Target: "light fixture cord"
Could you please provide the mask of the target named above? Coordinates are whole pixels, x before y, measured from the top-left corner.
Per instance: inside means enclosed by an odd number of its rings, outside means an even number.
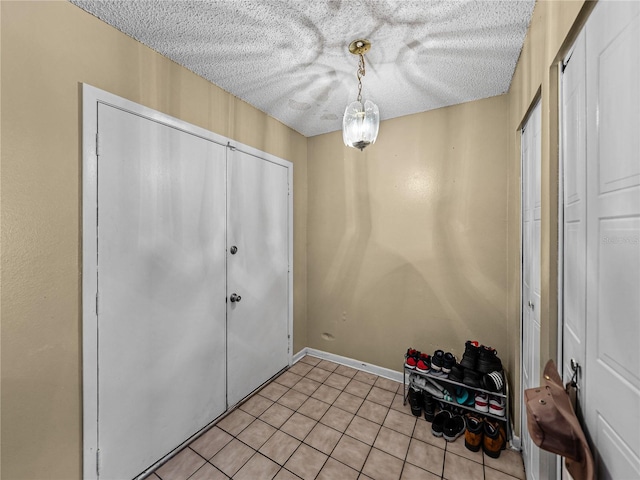
[[[364,56],[361,54],[359,54],[360,59],[359,62],[357,74],[358,82],[358,93],[357,100],[358,102],[362,102],[361,90],[362,90],[362,83],[361,78],[366,75],[365,74],[365,65]]]

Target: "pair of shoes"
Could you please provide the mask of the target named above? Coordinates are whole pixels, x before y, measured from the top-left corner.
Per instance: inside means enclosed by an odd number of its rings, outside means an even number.
[[[431,358],[431,362],[432,374],[439,376],[448,376],[452,368],[456,363],[455,357],[452,353],[448,352],[445,353],[443,350],[436,350]]]
[[[468,386],[474,388],[482,388],[481,379],[482,379],[481,374],[469,368],[465,368],[463,376],[463,383]]]
[[[420,417],[422,412],[423,398],[423,393],[421,390],[417,389],[410,385],[408,392],[408,399],[410,406],[412,414],[417,417]]]
[[[409,368],[410,369],[415,369],[421,353],[417,350],[412,348],[409,348],[406,353],[405,356],[405,367]]]
[[[503,451],[506,447],[506,433],[500,422],[493,422],[485,419],[484,424],[484,430],[483,449],[484,453],[493,458],[499,458],[502,449]]]
[[[479,342],[470,340],[465,343],[465,351],[461,360],[460,363],[464,368],[469,369],[475,370],[477,366],[480,348]]]
[[[477,365],[476,370],[481,373],[485,374],[496,371],[502,371],[502,365],[501,361],[497,355],[497,352],[494,348],[485,346],[484,345],[480,347],[477,361]]]
[[[429,422],[433,422],[435,417],[436,403],[434,397],[424,391],[423,396],[423,407],[425,420]]]
[[[493,458],[498,458],[501,452],[506,446],[506,435],[503,427],[497,422],[493,422],[482,418],[473,414],[468,414],[466,418],[465,447],[471,451],[478,452],[481,447],[486,454]]]
[[[432,434],[437,437],[444,437],[445,441],[453,442],[465,432],[465,423],[464,418],[460,415],[455,415],[447,410],[443,410],[434,417],[432,424]]]
[[[503,375],[501,371],[494,371],[484,375],[482,378],[482,384],[484,389],[493,392],[500,393],[503,391],[504,383]]]

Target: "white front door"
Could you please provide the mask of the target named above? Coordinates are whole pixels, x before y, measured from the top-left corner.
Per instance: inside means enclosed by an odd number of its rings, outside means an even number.
[[[530,113],[522,132],[521,140],[522,162],[522,294],[521,301],[522,329],[521,402],[521,433],[523,458],[528,479],[539,479],[539,450],[531,440],[527,428],[523,392],[526,389],[538,386],[540,379],[540,361],[539,357],[540,345],[540,261],[541,191],[541,106],[539,101]]]
[[[224,412],[225,405],[225,147],[155,121],[100,103],[98,109],[99,154],[97,171],[98,207],[96,230],[83,231],[83,235],[98,235],[97,258],[84,258],[85,262],[97,262],[98,282],[98,384],[98,425],[99,479],[130,479],[149,467]]]
[[[289,364],[289,203],[288,168],[237,150],[230,150],[228,158],[228,210],[227,263],[228,269],[227,302],[227,379],[227,400],[230,408],[274,375]]]
[[[577,193],[572,199],[581,201],[583,214],[565,215],[565,231],[571,234],[565,242],[565,320],[576,326],[565,327],[564,342],[565,358],[583,353],[584,362],[580,386],[582,390],[580,412],[585,419],[587,433],[594,447],[599,479],[640,479],[640,74],[640,2],[599,2],[592,13],[565,71],[565,76],[584,72],[585,86],[584,105],[573,108],[565,101],[565,124],[575,123],[576,132],[566,129],[565,135],[578,140],[574,151],[566,152],[565,189]],[[584,226],[570,227],[575,218],[584,218]],[[565,195],[565,210],[577,204]],[[576,246],[575,258],[566,259],[572,244]],[[574,179],[584,186],[584,193],[580,193],[580,185],[570,186]],[[562,137],[568,148],[573,140]],[[578,317],[584,315],[584,329]],[[563,95],[568,95],[569,89],[563,89]],[[574,170],[569,162],[576,162]]]

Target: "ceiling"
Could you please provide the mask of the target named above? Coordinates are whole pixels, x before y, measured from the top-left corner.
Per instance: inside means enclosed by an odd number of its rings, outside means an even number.
[[[357,57],[349,53],[348,46],[354,39],[365,38],[371,41],[373,48],[365,55],[366,65],[362,96],[378,104],[382,120],[502,94],[508,91],[534,7],[534,0],[445,0],[69,0],[76,5],[174,61],[307,136],[341,130],[345,106],[357,98]]]

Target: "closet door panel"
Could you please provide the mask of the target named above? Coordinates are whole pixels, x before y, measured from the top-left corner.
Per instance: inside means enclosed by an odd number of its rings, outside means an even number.
[[[225,400],[225,147],[143,117],[101,104],[98,111],[99,148],[98,167],[98,257],[83,261],[98,261],[98,443],[100,454],[100,479],[132,478],[157,461],[225,411]]]
[[[282,166],[236,150],[228,153],[228,241],[227,333],[228,407],[235,404],[288,364],[288,331],[289,287],[288,280],[289,234],[288,169]],[[231,302],[232,294],[241,296],[241,301]]]

